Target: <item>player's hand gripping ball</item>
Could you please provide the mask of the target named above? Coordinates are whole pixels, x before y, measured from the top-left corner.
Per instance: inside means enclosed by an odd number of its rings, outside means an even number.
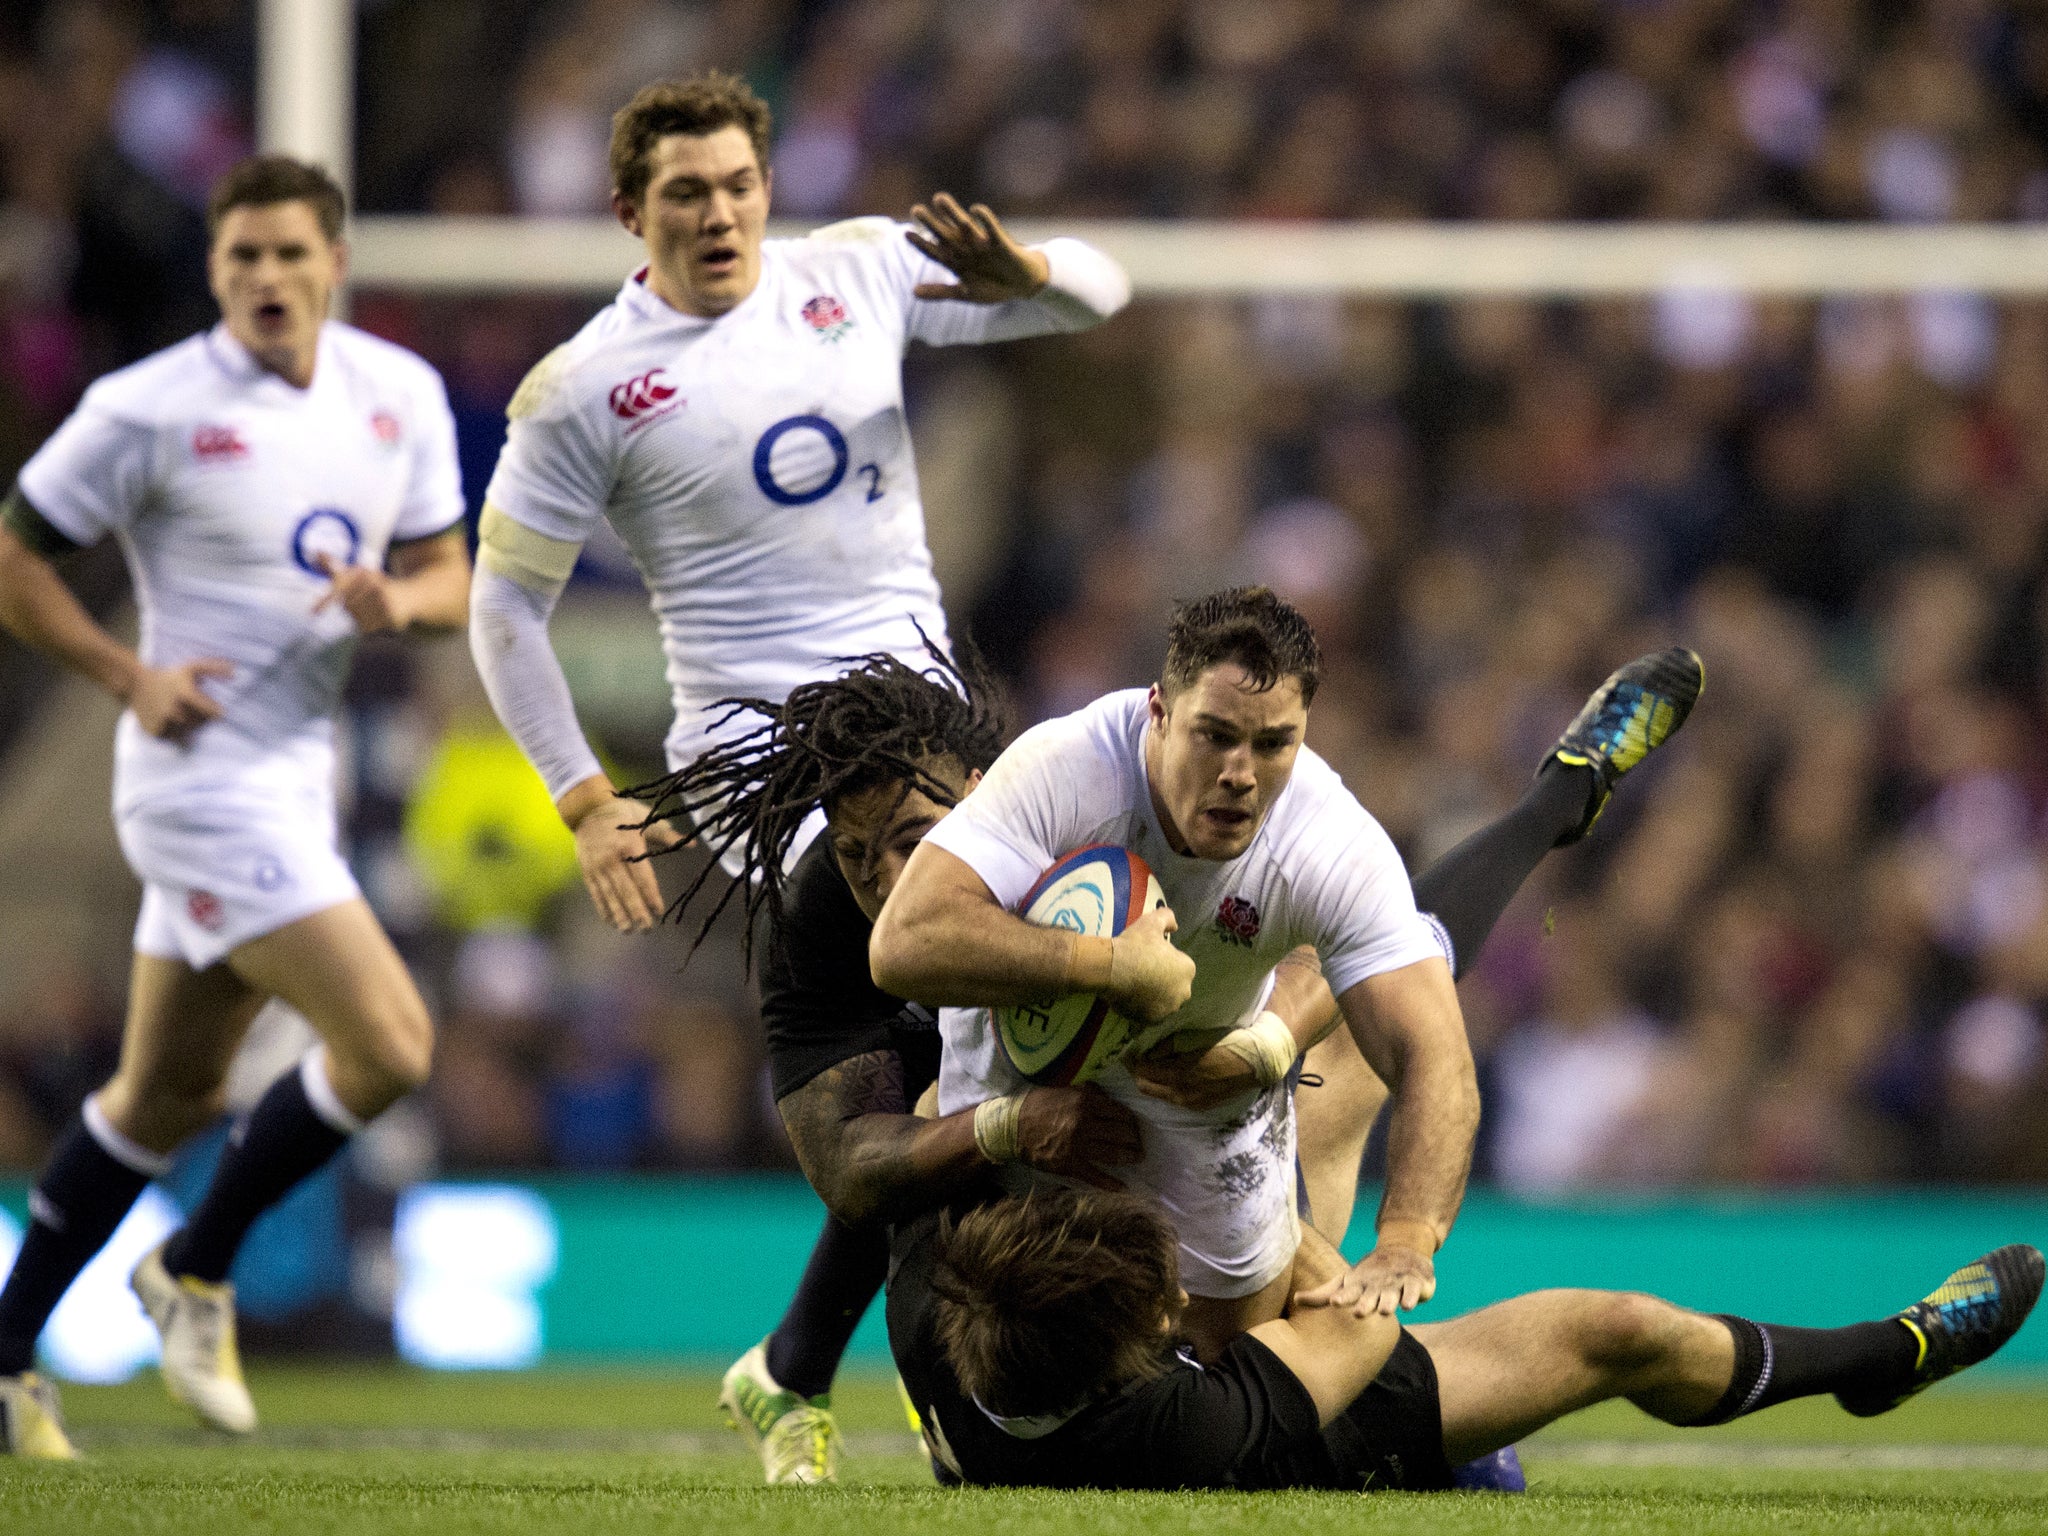
[[[1043,1003],[1003,1006],[993,1010],[999,1039],[1009,1061],[1027,1079],[1042,1086],[1087,1083],[1132,1042],[1133,1026],[1098,994],[1076,993]],[[1072,851],[1046,871],[1020,903],[1019,914],[1033,924],[1067,929],[1085,937],[1114,938],[1147,912],[1167,905],[1158,882],[1141,856],[1121,847],[1098,843]]]

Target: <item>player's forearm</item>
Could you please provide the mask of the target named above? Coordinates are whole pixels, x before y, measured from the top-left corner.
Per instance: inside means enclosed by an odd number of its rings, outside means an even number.
[[[894,1051],[877,1051],[843,1061],[781,1099],[777,1104],[802,1169],[821,1199],[838,1219],[848,1223],[896,1219],[949,1197],[990,1165],[976,1147],[972,1111],[929,1120],[907,1112],[900,1059]]]
[[[1284,1021],[1295,1038],[1298,1056],[1332,1032],[1341,1018],[1336,1001],[1324,977],[1319,957],[1311,946],[1302,946],[1283,958],[1275,972],[1275,985],[1266,1008]]]
[[[136,653],[97,624],[48,561],[24,545],[12,531],[0,525],[0,623],[20,641],[87,676],[125,703],[131,694],[142,665]]]
[[[1479,1101],[1470,1053],[1428,1053],[1424,1059],[1407,1061],[1392,1089],[1388,1126],[1387,1177],[1376,1224],[1382,1241],[1401,1243],[1433,1254],[1446,1239],[1456,1218],[1466,1186],[1479,1117]]]
[[[961,893],[952,899],[908,902],[900,910],[893,895],[875,928],[870,947],[871,972],[877,985],[894,996],[915,998],[928,1006],[987,1006],[1036,1002],[1077,992],[1104,990],[1113,980],[1113,940],[1081,937],[1068,931],[1032,925],[990,902]]]
[[[477,569],[470,598],[470,636],[473,659],[499,719],[543,779],[551,798],[557,801],[589,781],[605,777],[578,724],[568,685],[547,636],[547,621],[554,597],[532,590],[484,565]]]
[[[1045,284],[1033,300],[1048,313],[1060,331],[1076,331],[1094,326],[1116,314],[1129,302],[1132,290],[1128,275],[1115,259],[1083,241],[1069,237],[1058,237],[1031,248],[1045,258],[1048,270]]]
[[[431,553],[416,561],[394,560],[394,584],[400,591],[409,627],[450,633],[468,625],[471,572],[463,537],[458,529],[452,536],[431,542]]]

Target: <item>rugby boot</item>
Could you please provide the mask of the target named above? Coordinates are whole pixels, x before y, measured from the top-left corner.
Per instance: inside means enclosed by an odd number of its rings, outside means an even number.
[[[161,1373],[170,1398],[192,1409],[206,1424],[236,1434],[249,1434],[257,1427],[257,1414],[243,1378],[237,1347],[233,1285],[171,1274],[163,1264],[161,1244],[144,1256],[131,1275],[130,1285],[162,1338]]]
[[[2017,1332],[2042,1294],[2045,1261],[2040,1250],[2026,1244],[2003,1246],[1951,1273],[1936,1290],[1895,1317],[1917,1340],[1917,1358],[1907,1383],[1895,1389],[1867,1389],[1834,1395],[1845,1410],[1861,1417],[1888,1412],[1931,1385],[1988,1358]]]
[[[1562,847],[1585,838],[1604,811],[1619,780],[1676,733],[1690,713],[1704,687],[1704,667],[1699,655],[1687,648],[1675,647],[1638,658],[1613,673],[1589,698],[1545,760],[1591,768],[1594,778],[1585,816],[1577,826],[1560,837],[1555,846]]]
[[[79,1457],[64,1429],[55,1385],[34,1371],[0,1377],[0,1447],[9,1455],[25,1459],[70,1460]]]
[[[732,1425],[750,1440],[761,1457],[768,1485],[836,1483],[842,1438],[830,1408],[829,1393],[808,1399],[779,1385],[768,1371],[765,1339],[748,1351],[725,1372],[718,1401]]]
[[[1454,1488],[1465,1491],[1490,1491],[1504,1493],[1526,1493],[1527,1487],[1526,1476],[1515,1445],[1510,1445],[1454,1468]]]

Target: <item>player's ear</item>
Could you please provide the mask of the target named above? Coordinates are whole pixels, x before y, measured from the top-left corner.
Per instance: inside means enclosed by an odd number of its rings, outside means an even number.
[[[346,238],[337,238],[331,243],[334,265],[334,288],[339,289],[346,285],[351,263],[351,248]]]
[[[970,771],[965,780],[961,792],[962,798],[971,793],[983,780],[985,776],[983,770],[976,768]]]
[[[763,165],[761,169],[763,200],[765,205],[772,204],[773,186],[773,171],[771,166]]]
[[[1152,724],[1156,727],[1163,728],[1168,720],[1169,708],[1160,685],[1156,682],[1150,686],[1148,694],[1148,713]]]
[[[610,195],[611,207],[620,224],[631,234],[637,238],[643,236],[643,227],[639,205],[634,200],[627,198],[618,188],[613,188]]]

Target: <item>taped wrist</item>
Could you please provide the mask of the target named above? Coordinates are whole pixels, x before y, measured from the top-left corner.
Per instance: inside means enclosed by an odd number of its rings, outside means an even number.
[[[1297,1046],[1291,1030],[1278,1015],[1268,1010],[1260,1013],[1252,1024],[1229,1032],[1218,1043],[1226,1051],[1245,1062],[1262,1088],[1272,1088],[1284,1080],[1293,1066],[1297,1053]]]
[[[1021,1109],[1026,1093],[1021,1092],[982,1102],[974,1111],[973,1130],[975,1143],[982,1156],[992,1164],[1001,1165],[1016,1161],[1021,1154]]]

